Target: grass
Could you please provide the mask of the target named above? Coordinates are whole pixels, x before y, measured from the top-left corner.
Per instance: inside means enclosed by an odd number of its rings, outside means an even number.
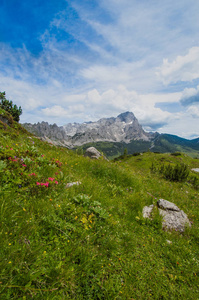
[[[138,156],[130,156],[118,162],[109,162],[101,160],[90,160],[63,148],[59,148],[41,141],[28,133],[15,123],[13,127],[1,126],[0,147],[0,212],[1,227],[0,232],[1,247],[0,252],[0,299],[146,299],[199,299],[199,249],[198,244],[199,210],[198,191],[189,179],[185,182],[173,182],[165,180],[159,173],[151,173],[151,164],[184,162],[190,169],[199,167],[199,160],[185,155],[156,154],[148,152]],[[173,202],[187,213],[192,225],[191,229],[187,228],[184,234],[162,231],[160,217],[156,215],[154,221],[142,219],[142,207],[156,202],[160,197]],[[66,188],[66,183],[80,181],[81,184]]]

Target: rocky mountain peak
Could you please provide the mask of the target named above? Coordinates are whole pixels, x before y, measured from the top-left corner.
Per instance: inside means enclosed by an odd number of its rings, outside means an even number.
[[[38,123],[33,125],[31,124],[23,124],[24,127],[31,132],[43,138],[49,139],[54,143],[72,148],[76,146],[80,146],[87,143],[102,141],[117,142],[123,142],[128,143],[132,140],[139,140],[148,141],[153,139],[153,134],[145,132],[132,112],[125,112],[118,115],[117,117],[103,118],[95,122],[88,122],[80,124],[79,123],[67,124],[63,126],[59,127],[56,124],[50,125],[46,122]]]
[[[126,113],[122,113],[117,116],[117,120],[118,119],[122,122],[129,123],[135,120],[136,119],[133,113],[131,112],[124,112]]]

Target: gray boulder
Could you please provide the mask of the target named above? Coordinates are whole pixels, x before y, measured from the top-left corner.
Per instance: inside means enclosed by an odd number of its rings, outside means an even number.
[[[163,199],[159,199],[157,202],[157,207],[158,205],[159,209],[167,211],[173,211],[180,212],[180,209],[173,203]]]
[[[181,210],[173,203],[163,199],[159,199],[157,202],[157,205],[159,213],[163,218],[162,224],[162,228],[166,230],[175,230],[181,232],[185,231],[185,226],[191,226],[191,224],[186,214]],[[151,206],[145,206],[142,213],[144,218],[150,218],[154,205],[149,205]]]
[[[88,157],[92,159],[98,159],[103,156],[102,155],[95,147],[91,147],[87,148],[87,149],[84,155],[86,157]]]

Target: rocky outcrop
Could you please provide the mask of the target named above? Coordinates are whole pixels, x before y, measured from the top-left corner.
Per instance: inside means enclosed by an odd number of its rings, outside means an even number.
[[[86,157],[88,157],[92,159],[98,159],[103,156],[102,155],[95,147],[89,147],[86,151],[84,155]]]
[[[157,202],[157,206],[158,208],[159,214],[163,217],[162,224],[163,229],[168,230],[175,230],[180,232],[184,231],[186,226],[191,226],[191,224],[186,214],[181,210],[173,203],[163,199],[159,199]],[[151,218],[154,207],[154,205],[149,205],[151,206],[145,206],[142,213],[144,218]]]
[[[70,123],[66,125],[59,127],[56,124],[50,125],[46,122],[43,122],[35,124],[26,123],[22,125],[28,130],[28,131],[49,141],[49,139],[52,143],[61,145],[66,146],[70,148],[92,142],[104,141],[115,142],[123,142],[128,143],[132,140],[138,140],[149,141],[154,138],[154,134],[145,132],[132,112],[126,112],[119,115],[115,118],[114,117],[101,119],[95,122],[88,122],[80,124],[78,123]]]

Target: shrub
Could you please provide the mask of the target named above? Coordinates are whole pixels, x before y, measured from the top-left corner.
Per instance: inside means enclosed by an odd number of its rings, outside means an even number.
[[[189,175],[189,171],[187,165],[183,164],[177,164],[174,166],[173,167],[170,163],[169,165],[163,165],[159,170],[161,174],[162,174],[164,178],[169,180],[172,181],[186,181]]]
[[[181,156],[182,155],[181,152],[175,152],[170,154],[173,156]]]
[[[19,118],[22,113],[22,110],[20,105],[18,109],[18,107],[15,103],[14,105],[13,102],[6,99],[5,94],[5,92],[0,92],[0,107],[11,114],[14,120],[14,121],[19,122],[20,118]]]
[[[138,152],[136,152],[131,155],[135,156],[139,156],[141,154]]]

